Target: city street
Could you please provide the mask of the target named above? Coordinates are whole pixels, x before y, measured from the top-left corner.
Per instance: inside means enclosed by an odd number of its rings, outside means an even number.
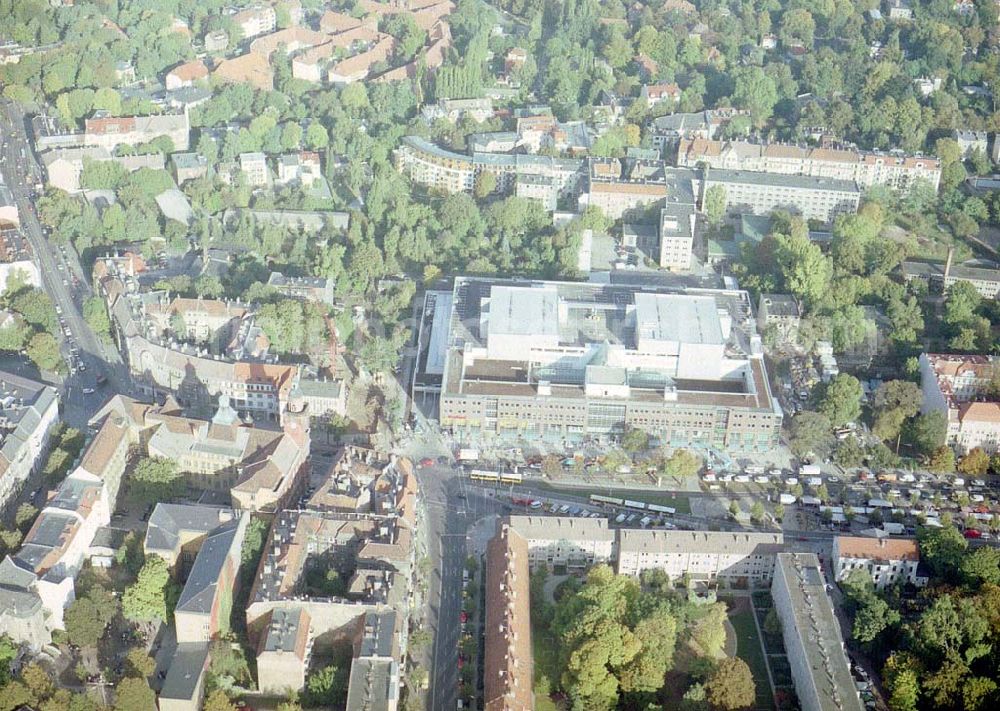
[[[462,587],[462,574],[467,558],[466,538],[469,527],[479,519],[503,512],[502,504],[487,495],[485,491],[467,487],[464,479],[448,466],[433,466],[418,471],[427,514],[429,547],[432,573],[429,587],[427,627],[434,637],[431,653],[430,683],[428,709],[455,709],[460,679],[458,665],[458,647],[461,635]]]
[[[3,138],[0,167],[7,185],[14,196],[19,212],[22,233],[29,243],[41,275],[42,287],[61,311],[60,317],[69,333],[68,337],[63,329],[59,336],[64,356],[68,356],[73,343],[80,349],[80,359],[87,370],[66,377],[61,395],[64,420],[76,427],[83,426],[109,396],[98,388],[97,377],[104,373],[116,392],[131,392],[131,384],[116,349],[101,342],[83,319],[81,311],[83,302],[91,293],[87,278],[74,250],[68,245],[64,251],[56,248],[46,239],[35,209],[36,186],[41,182],[42,170],[35,157],[28,135],[24,116],[15,104],[4,101],[0,113],[0,134]],[[95,391],[84,394],[84,389]]]

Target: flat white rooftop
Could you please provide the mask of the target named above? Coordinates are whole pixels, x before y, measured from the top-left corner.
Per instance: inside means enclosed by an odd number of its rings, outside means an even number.
[[[635,299],[638,337],[640,341],[645,339],[692,344],[720,345],[725,343],[715,299],[711,297],[673,294],[637,293]]]
[[[489,313],[489,334],[495,335],[559,336],[559,296],[555,286],[527,287],[498,285],[492,287],[490,294]]]

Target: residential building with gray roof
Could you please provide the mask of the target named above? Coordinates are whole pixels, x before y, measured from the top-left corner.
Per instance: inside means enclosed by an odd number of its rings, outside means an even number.
[[[209,663],[209,645],[207,641],[179,643],[169,665],[166,677],[158,698],[158,711],[200,711],[204,696],[205,676]]]
[[[241,550],[249,515],[245,514],[240,518],[224,523],[209,534],[202,544],[174,610],[174,617],[178,642],[206,642],[229,629],[233,598],[236,592]]]
[[[717,169],[712,168],[704,172],[702,200],[711,188],[718,187],[724,191],[726,210],[731,213],[749,213],[759,215],[767,215],[777,210],[784,210],[807,219],[830,223],[840,214],[854,214],[859,210],[861,191],[853,180],[813,176]]]
[[[648,569],[663,570],[674,581],[686,576],[696,581],[712,583],[720,582],[744,586],[768,583],[772,578],[776,555],[784,550],[783,534],[777,533],[692,531],[624,528],[617,531],[617,567],[620,574],[638,576]]]
[[[143,548],[145,555],[157,555],[163,558],[172,568],[179,563],[182,571],[190,567],[205,537],[221,525],[233,520],[233,512],[230,508],[201,505],[166,503],[161,502],[156,505],[147,523],[147,528]]]
[[[826,590],[826,582],[818,557],[812,553],[779,553],[776,558],[775,571],[771,589],[774,606],[780,620],[786,649],[796,693],[803,711],[861,711],[864,707],[858,695],[850,669],[838,620],[831,600]]]
[[[47,454],[51,430],[57,422],[59,399],[55,389],[42,383],[29,380],[9,372],[0,371],[0,512],[8,510],[33,474],[37,472]]]
[[[258,687],[262,693],[284,694],[290,691],[300,691],[304,688],[306,671],[309,665],[312,646],[312,638],[310,632],[311,617],[305,609],[296,607],[287,609],[277,608],[269,613],[257,652]]]

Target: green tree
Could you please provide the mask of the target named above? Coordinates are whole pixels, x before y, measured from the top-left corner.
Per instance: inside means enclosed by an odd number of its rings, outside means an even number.
[[[648,446],[649,435],[646,431],[635,427],[629,427],[623,435],[621,441],[621,445],[624,450],[633,454],[645,450]]]
[[[128,675],[140,678],[146,678],[152,675],[156,669],[156,661],[141,647],[132,647],[128,652],[126,656],[126,664]]]
[[[180,495],[185,489],[184,475],[178,471],[176,462],[170,459],[143,457],[136,464],[129,479],[129,495],[135,502],[145,504],[154,504],[161,501],[169,501]]]
[[[969,451],[959,462],[957,468],[959,472],[967,475],[978,476],[985,475],[989,467],[990,457],[985,451],[977,447]]]
[[[726,639],[726,631],[727,609],[725,603],[716,603],[708,606],[697,618],[690,629],[691,641],[699,656],[713,659],[722,655]]]
[[[713,707],[730,711],[749,707],[754,703],[756,692],[755,681],[748,665],[739,657],[723,659],[705,684],[708,701]]]
[[[799,44],[807,48],[812,48],[814,41],[814,35],[816,24],[810,12],[803,8],[788,9],[782,16],[780,25],[779,36],[783,44],[787,46],[792,46]]]
[[[475,177],[473,189],[473,193],[476,198],[481,200],[491,195],[497,189],[497,182],[496,177],[493,173],[485,171],[480,171]]]
[[[329,143],[329,136],[325,127],[317,121],[313,121],[309,125],[305,133],[305,141],[308,148],[312,150],[318,150],[326,148]]]
[[[759,522],[763,521],[765,513],[764,506],[759,500],[755,500],[750,511],[751,519],[755,522]]]
[[[86,322],[96,334],[102,339],[106,341],[110,341],[111,335],[111,325],[104,299],[99,296],[93,296],[86,299],[83,306],[83,315]]]
[[[38,702],[37,700],[25,684],[19,681],[13,681],[0,688],[0,710],[5,711],[14,711],[24,706],[29,706]]]
[[[763,127],[771,117],[779,97],[774,79],[758,67],[754,66],[738,68],[734,73],[734,90],[732,98],[735,106],[749,111],[757,127]]]
[[[156,696],[144,679],[126,678],[119,682],[116,688],[114,711],[156,711]]]
[[[226,693],[221,689],[215,689],[206,697],[203,707],[203,711],[236,711],[236,707],[229,699]]]
[[[865,451],[856,438],[852,436],[848,436],[837,444],[836,448],[833,454],[833,460],[840,466],[848,469],[860,466],[862,463],[865,455]]]
[[[35,698],[40,699],[46,699],[54,693],[55,687],[52,679],[47,671],[38,662],[31,662],[21,671],[20,678]]]
[[[12,310],[20,314],[25,321],[35,327],[53,334],[58,333],[58,318],[53,304],[49,296],[37,288],[29,288],[18,293],[11,298],[9,306]]]
[[[954,579],[956,575],[968,546],[968,542],[956,528],[950,525],[939,528],[921,528],[918,532],[918,538],[921,560],[927,564],[931,571],[937,578]]]
[[[13,642],[10,637],[3,635],[0,638],[0,688],[6,685],[11,679],[11,663],[17,658],[19,645]]]
[[[899,623],[900,619],[899,612],[889,607],[888,603],[874,595],[870,595],[855,613],[852,635],[855,640],[862,644],[874,642],[886,629]]]
[[[951,473],[955,471],[955,455],[953,450],[947,446],[942,446],[932,452],[928,461],[927,467],[930,471],[938,473]]]
[[[171,580],[170,573],[165,560],[157,556],[151,556],[147,560],[140,572],[135,583],[127,588],[122,597],[122,612],[127,619],[136,622],[164,621],[168,620],[179,593],[177,587]]]
[[[943,321],[954,332],[970,324],[974,321],[976,314],[982,303],[982,298],[971,282],[963,281],[958,281],[948,289],[943,316]]]
[[[41,371],[58,371],[62,366],[62,359],[56,339],[50,333],[35,333],[28,342],[26,350],[28,356]]]
[[[1000,585],[1000,550],[990,547],[980,547],[962,557],[959,569],[962,580],[973,589],[978,589],[983,584]]]
[[[640,604],[641,592],[638,581],[629,577],[615,575],[607,565],[601,565],[591,569],[585,582],[575,593],[565,596],[559,601],[551,628],[559,642],[559,661],[562,671],[562,685],[579,708],[610,709],[617,705],[619,692],[655,692],[663,685],[663,672],[671,667],[676,634],[676,622],[667,605],[656,605],[640,614],[636,606]]]
[[[793,453],[800,458],[811,454],[824,458],[830,451],[835,440],[832,431],[830,420],[823,414],[809,411],[803,411],[794,416],[791,427],[790,446]]]
[[[702,464],[701,458],[693,451],[686,449],[675,449],[671,455],[664,463],[664,473],[669,476],[679,478],[687,478],[695,476],[701,468]]]
[[[725,187],[722,185],[713,185],[705,191],[704,200],[704,211],[709,222],[714,227],[718,227],[722,222],[725,217],[727,208],[727,196]]]
[[[15,513],[15,524],[18,529],[25,532],[31,527],[38,513],[38,509],[29,502],[23,502],[17,509]]]
[[[819,411],[827,417],[833,427],[841,427],[850,422],[856,422],[860,419],[863,393],[860,381],[852,375],[846,374],[838,374],[831,381],[826,388],[819,406]]]
[[[889,690],[888,704],[891,711],[916,711],[920,688],[919,679],[917,673],[914,669],[904,669],[895,675],[892,681],[887,683]]]
[[[118,612],[118,599],[101,589],[96,587],[85,597],[79,598],[69,605],[64,614],[65,628],[70,643],[87,648],[96,647],[110,622]]]
[[[833,271],[832,262],[817,245],[809,240],[804,226],[793,227],[791,236],[778,235],[776,239],[777,245],[776,256],[785,286],[790,293],[802,299],[811,306],[828,303],[830,298],[830,285]]]
[[[284,151],[293,151],[298,150],[301,144],[303,136],[303,132],[301,126],[296,121],[289,121],[282,124],[281,133],[281,146]]]
[[[922,394],[919,387],[913,382],[898,380],[884,382],[876,391],[874,400],[875,418],[872,430],[879,437],[884,440],[891,440],[898,437],[906,420],[918,413],[922,402]]]
[[[947,419],[942,412],[935,410],[917,416],[912,421],[908,429],[907,438],[922,454],[929,455],[940,447],[944,446],[947,433]]]
[[[334,706],[340,704],[346,695],[348,682],[348,674],[345,670],[335,665],[329,665],[317,671],[311,672],[307,681],[307,687],[303,699],[306,706]]]

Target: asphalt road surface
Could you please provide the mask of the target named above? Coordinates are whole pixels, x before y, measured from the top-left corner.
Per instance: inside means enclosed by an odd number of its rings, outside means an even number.
[[[503,504],[489,496],[485,490],[467,487],[465,479],[446,466],[434,466],[419,470],[418,475],[422,489],[427,513],[429,552],[432,568],[428,599],[428,626],[434,636],[428,708],[434,711],[455,710],[460,682],[458,651],[461,635],[462,587],[462,574],[467,558],[466,538],[469,527],[479,519],[501,513]]]
[[[68,376],[61,394],[65,421],[75,426],[83,426],[110,395],[110,391],[98,387],[96,380],[101,373],[108,377],[110,386],[121,392],[131,392],[131,385],[117,350],[112,346],[107,346],[98,339],[82,317],[82,303],[91,293],[86,275],[72,247],[67,245],[63,252],[46,239],[35,209],[36,184],[41,183],[43,172],[34,154],[28,135],[25,118],[15,103],[3,102],[0,112],[0,135],[2,139],[0,169],[18,207],[22,233],[30,245],[41,274],[42,287],[61,311],[62,324],[59,338],[64,356],[68,356],[72,344],[78,346],[85,370]],[[84,389],[96,392],[84,393]]]

